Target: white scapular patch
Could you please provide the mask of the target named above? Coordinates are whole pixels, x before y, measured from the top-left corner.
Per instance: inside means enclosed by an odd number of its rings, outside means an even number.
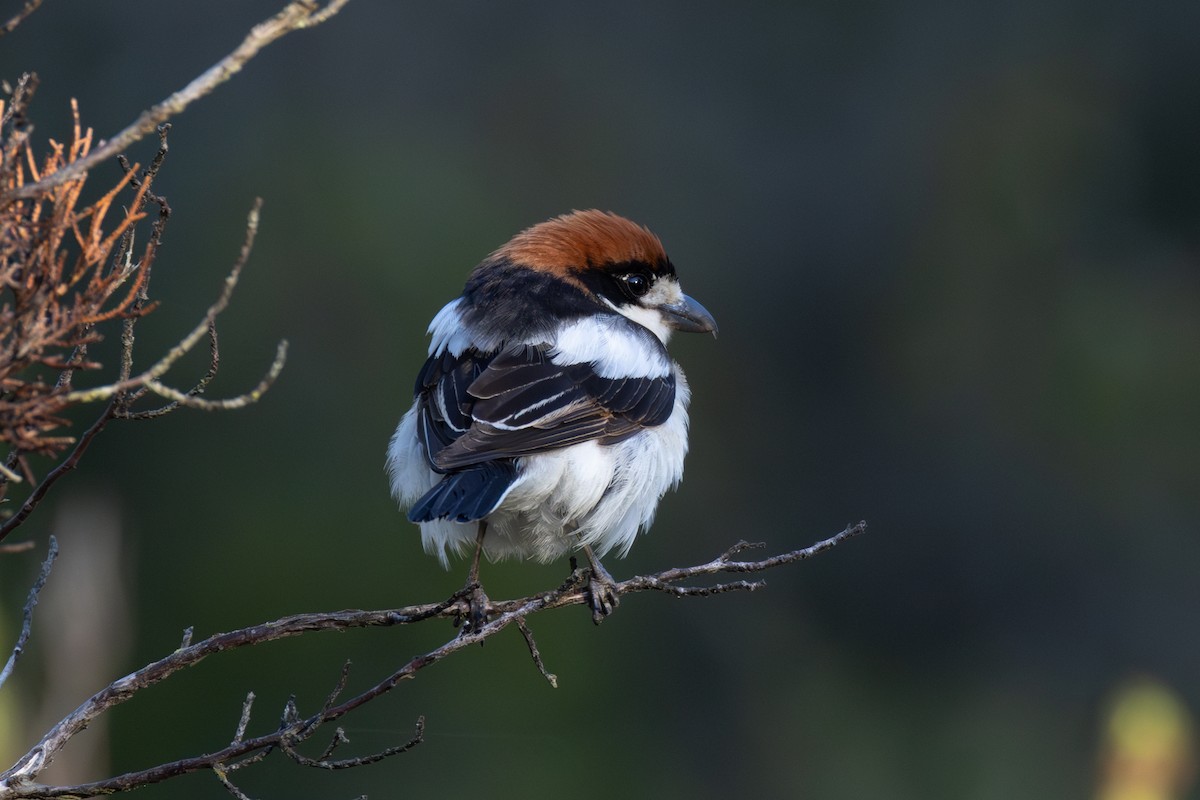
[[[634,377],[662,378],[670,374],[672,364],[661,345],[618,319],[602,315],[582,318],[560,327],[554,346],[550,351],[550,361],[560,365],[591,363],[598,375],[607,379]]]
[[[455,358],[471,346],[471,340],[463,323],[460,306],[463,298],[460,297],[445,305],[435,316],[431,322],[427,332],[431,337],[428,354],[432,356],[448,350]]]

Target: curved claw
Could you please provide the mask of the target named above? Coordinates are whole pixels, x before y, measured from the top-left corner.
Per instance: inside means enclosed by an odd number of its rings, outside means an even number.
[[[479,584],[475,583],[470,589],[468,596],[468,609],[466,613],[455,618],[454,625],[461,628],[458,636],[465,636],[475,633],[487,623],[491,607],[490,599]]]
[[[614,588],[615,584],[610,578],[604,579],[593,574],[588,581],[589,605],[592,611],[593,622],[598,625],[619,606],[619,598]]]
[[[619,606],[619,594],[616,588],[616,583],[609,572],[605,569],[589,547],[585,546],[583,550],[589,562],[589,572],[587,584],[588,596],[588,604],[592,611],[593,622],[598,625]]]

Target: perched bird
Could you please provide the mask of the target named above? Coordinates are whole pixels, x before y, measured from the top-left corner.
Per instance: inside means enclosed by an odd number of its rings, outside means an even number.
[[[669,357],[665,346],[673,331],[717,332],[716,322],[704,307],[684,294],[660,240],[647,229],[615,214],[591,210],[562,215],[524,230],[472,270],[462,295],[442,308],[430,324],[429,356],[416,379],[415,400],[391,439],[386,461],[394,495],[421,529],[424,548],[448,566],[448,554],[475,551],[467,586],[474,586],[469,626],[486,620],[487,598],[477,584],[480,551],[492,559],[515,557],[546,562],[582,549],[590,564],[588,586],[594,621],[600,622],[617,604],[612,580],[598,559],[612,549],[625,556],[639,531],[650,525],[662,495],[680,481],[687,448],[689,387],[679,366]]]

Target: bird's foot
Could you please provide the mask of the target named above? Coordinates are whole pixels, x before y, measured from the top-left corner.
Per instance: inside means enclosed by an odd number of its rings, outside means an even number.
[[[587,582],[588,602],[591,609],[593,622],[598,625],[618,607],[619,600],[616,583],[609,572],[601,565],[598,559],[593,559],[589,568]]]
[[[465,636],[475,633],[487,623],[491,607],[490,599],[484,591],[479,583],[475,582],[464,588],[465,598],[467,602],[467,609],[456,616],[454,622],[455,626],[460,628],[459,636]]]

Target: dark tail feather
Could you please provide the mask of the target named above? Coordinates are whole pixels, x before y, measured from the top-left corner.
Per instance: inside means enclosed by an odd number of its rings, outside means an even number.
[[[506,460],[487,462],[447,474],[442,480],[417,501],[408,513],[408,519],[415,523],[427,522],[439,519],[450,519],[461,524],[480,520],[495,509],[516,477],[516,468],[514,462]]]

